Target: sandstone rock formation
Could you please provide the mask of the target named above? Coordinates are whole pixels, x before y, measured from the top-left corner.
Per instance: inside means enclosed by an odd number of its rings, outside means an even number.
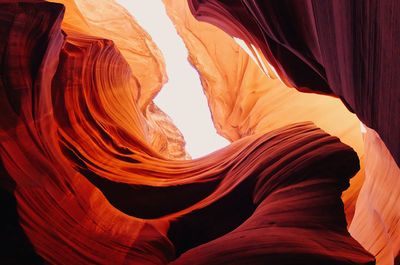
[[[261,28],[252,22],[267,15],[266,9],[254,9],[256,2],[222,1],[164,1],[167,11],[188,49],[191,63],[198,70],[216,128],[220,134],[232,141],[231,145],[202,158],[191,160],[185,150],[184,138],[168,116],[151,101],[167,80],[162,55],[149,36],[127,12],[112,0],[62,0],[54,1],[0,2],[0,147],[1,167],[0,198],[4,199],[1,210],[5,215],[0,230],[4,247],[0,248],[0,263],[29,264],[285,264],[376,264],[394,264],[400,248],[398,192],[399,169],[392,155],[397,150],[386,134],[395,131],[397,124],[387,129],[374,119],[367,119],[372,110],[361,108],[367,99],[362,96],[357,104],[351,100],[356,93],[347,86],[339,93],[339,84],[330,77],[332,68],[312,60],[299,61],[295,56],[310,59],[317,49],[312,30],[305,33],[310,53],[285,54],[288,42],[271,50],[269,39],[260,39]],[[296,41],[307,43],[300,34],[287,36],[283,33],[303,31],[306,24],[298,23],[278,31],[299,46]],[[189,7],[198,18],[217,24],[229,33],[243,40],[249,51],[243,50],[233,38],[214,26],[198,21],[191,15]],[[369,127],[362,138],[359,121],[335,96],[341,97]],[[376,115],[385,114],[387,108],[397,110],[397,105],[379,93],[386,104]],[[302,93],[287,85],[303,91],[316,89],[333,97]],[[269,12],[276,17],[285,7],[277,4]],[[311,11],[299,5],[294,12]],[[275,26],[284,24],[270,16]],[[337,71],[346,71],[339,62]],[[243,11],[258,11],[249,15]],[[360,9],[370,11],[368,5]],[[375,107],[383,103],[373,101]]]
[[[218,25],[231,35],[242,39],[247,43],[257,47],[285,83],[302,91],[334,95],[342,99],[348,108],[355,113],[367,126],[376,130],[388,147],[398,164],[400,160],[400,146],[398,142],[400,135],[400,123],[387,121],[397,121],[400,110],[399,91],[396,87],[399,82],[397,52],[396,48],[400,38],[397,26],[399,18],[394,15],[400,8],[396,1],[323,1],[287,1],[271,2],[243,0],[226,1],[212,0],[201,1],[189,0],[189,5],[196,18]]]
[[[180,1],[164,0],[168,13],[186,44],[189,52],[189,60],[198,71],[207,97],[215,126],[220,134],[233,141],[252,134],[265,133],[289,123],[307,121],[312,121],[327,132],[339,137],[345,143],[353,147],[361,158],[364,154],[363,145],[360,128],[360,122],[355,115],[349,112],[339,99],[312,94],[301,93],[284,85],[273,73],[264,74],[248,54],[228,35],[220,29],[210,24],[198,21],[190,14],[190,10],[186,1]],[[364,168],[362,167],[353,180],[351,186],[344,194],[346,212],[349,222],[353,216],[356,199],[364,177]]]
[[[285,84],[296,88],[301,91],[332,95],[342,99],[344,104],[368,126],[364,141],[367,149],[364,162],[366,175],[361,194],[358,198],[354,219],[350,227],[353,236],[377,257],[378,264],[393,264],[399,260],[398,223],[397,183],[398,179],[400,152],[398,141],[400,134],[399,119],[400,107],[397,70],[396,48],[400,40],[397,27],[397,17],[392,16],[400,7],[395,1],[286,1],[274,2],[252,1],[204,1],[190,0],[189,5],[196,18],[217,25],[233,36],[242,39],[251,52],[263,58],[255,61],[261,68],[264,64],[270,67],[264,73],[275,72]],[[343,197],[344,201],[354,202],[355,194],[351,192]],[[359,187],[362,181],[358,179],[354,185]]]

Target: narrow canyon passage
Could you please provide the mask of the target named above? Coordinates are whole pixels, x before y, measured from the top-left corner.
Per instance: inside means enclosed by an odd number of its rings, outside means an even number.
[[[0,228],[0,264],[278,264],[294,265],[359,264],[398,265],[400,245],[400,177],[398,150],[400,106],[396,57],[400,41],[397,12],[400,8],[396,1],[343,2],[339,1],[283,1],[279,2],[202,0],[174,1],[55,0],[51,1],[0,1],[0,190],[2,221]]]
[[[170,116],[175,124],[183,134],[186,145],[186,150],[192,158],[197,158],[208,154],[229,144],[227,140],[217,134],[212,121],[208,104],[201,85],[200,80],[196,71],[189,63],[187,59],[188,54],[185,45],[178,35],[174,26],[166,13],[164,5],[162,1],[147,1],[149,2],[120,0],[119,3],[126,8],[150,36],[162,53],[165,63],[168,80],[154,99],[154,103]]]

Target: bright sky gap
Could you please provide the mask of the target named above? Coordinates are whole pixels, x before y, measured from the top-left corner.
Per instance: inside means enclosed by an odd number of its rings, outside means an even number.
[[[191,66],[187,60],[188,52],[182,40],[178,35],[171,21],[167,15],[163,4],[161,0],[150,0],[146,1],[130,0],[118,0],[119,3],[127,9],[143,28],[147,31],[163,54],[165,60],[167,73],[169,80],[157,96],[154,101],[158,106],[172,118],[175,124],[181,130],[186,142],[186,149],[193,158],[197,158],[212,152],[229,144],[229,141],[217,134],[212,121],[206,98],[202,90],[201,84],[196,70]]]

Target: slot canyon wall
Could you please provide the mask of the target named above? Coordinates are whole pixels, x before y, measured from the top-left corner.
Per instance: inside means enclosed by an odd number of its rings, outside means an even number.
[[[162,54],[136,20],[113,0],[63,0],[59,1],[0,1],[0,122],[1,172],[0,193],[2,214],[0,264],[299,264],[367,264],[400,265],[400,204],[399,135],[400,92],[397,88],[397,45],[400,41],[396,12],[400,7],[395,1],[281,1],[277,2],[196,0],[182,1],[164,0],[166,10],[189,51],[189,60],[198,72],[217,132],[232,142],[229,146],[201,158],[192,160],[186,151],[184,138],[171,119],[152,101],[168,79]]]
[[[241,39],[252,52],[260,57],[257,62],[266,74],[277,75],[288,87],[294,87],[300,91],[331,95],[342,99],[343,103],[368,127],[364,140],[365,146],[365,182],[357,202],[356,213],[350,227],[351,234],[377,257],[378,264],[393,264],[399,261],[400,250],[399,233],[399,193],[396,185],[399,175],[398,163],[400,158],[398,140],[400,135],[399,118],[395,116],[400,112],[399,91],[396,87],[398,82],[398,74],[397,47],[400,37],[397,25],[398,17],[393,15],[400,7],[396,1],[285,1],[275,2],[253,1],[201,1],[191,0],[188,5],[197,19],[217,25],[231,35]],[[348,199],[345,193],[344,202]]]

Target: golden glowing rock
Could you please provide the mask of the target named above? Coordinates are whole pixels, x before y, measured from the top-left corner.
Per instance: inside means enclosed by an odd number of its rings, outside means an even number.
[[[199,73],[217,131],[223,136],[232,141],[254,134],[267,132],[289,123],[304,121],[312,121],[318,126],[333,135],[337,136],[345,143],[353,147],[361,158],[363,155],[363,146],[360,128],[360,122],[354,114],[350,113],[340,100],[332,97],[302,93],[286,86],[278,78],[272,79],[267,76],[246,52],[237,44],[233,38],[218,28],[210,24],[196,20],[191,14],[186,1],[164,0],[167,11],[184,41],[189,52],[189,60]],[[346,212],[350,221],[354,211],[354,206],[363,178],[363,167],[353,180],[351,187],[344,194],[343,198],[345,202]]]
[[[397,264],[393,261],[400,254],[400,202],[399,204],[400,193],[399,189],[400,183],[400,170],[387,148],[379,136],[374,130],[367,128],[364,138],[365,148],[365,180],[358,197],[354,218],[349,228],[350,233],[369,251],[377,257],[377,264],[388,265]]]
[[[267,264],[290,264],[294,261],[304,264],[375,264],[394,265],[400,249],[400,207],[399,201],[400,170],[379,136],[368,127],[363,140],[359,121],[338,98],[300,92],[283,84],[258,49],[246,42],[243,50],[236,40],[214,26],[195,20],[186,1],[164,0],[167,11],[189,51],[189,60],[199,73],[217,131],[233,144],[199,159],[191,160],[185,150],[184,138],[173,122],[152,100],[167,80],[163,57],[151,38],[127,12],[114,1],[67,0],[63,2],[0,3],[0,56],[1,61],[0,90],[0,196],[7,194],[15,204],[4,203],[6,209],[16,211],[15,218],[3,217],[8,223],[0,228],[16,227],[8,232],[14,242],[21,240],[30,251],[27,255],[37,255],[49,264]],[[0,263],[9,261],[0,256]]]
[[[89,36],[112,40],[116,47],[128,64],[131,70],[125,68],[118,78],[124,81],[118,84],[124,88],[115,95],[104,95],[105,100],[112,100],[116,97],[120,100],[134,100],[141,113],[140,117],[146,139],[157,151],[168,158],[179,159],[185,159],[189,157],[185,150],[185,142],[180,132],[165,113],[154,105],[153,99],[167,80],[164,60],[161,53],[149,36],[126,10],[114,1],[66,0],[55,1],[64,4],[66,9],[65,16],[61,28],[71,37],[81,38],[83,34]],[[113,110],[117,116],[119,111],[129,105],[122,103]],[[116,93],[117,88],[105,91],[108,93]],[[110,64],[119,64],[111,59]],[[108,77],[101,76],[106,81]]]

